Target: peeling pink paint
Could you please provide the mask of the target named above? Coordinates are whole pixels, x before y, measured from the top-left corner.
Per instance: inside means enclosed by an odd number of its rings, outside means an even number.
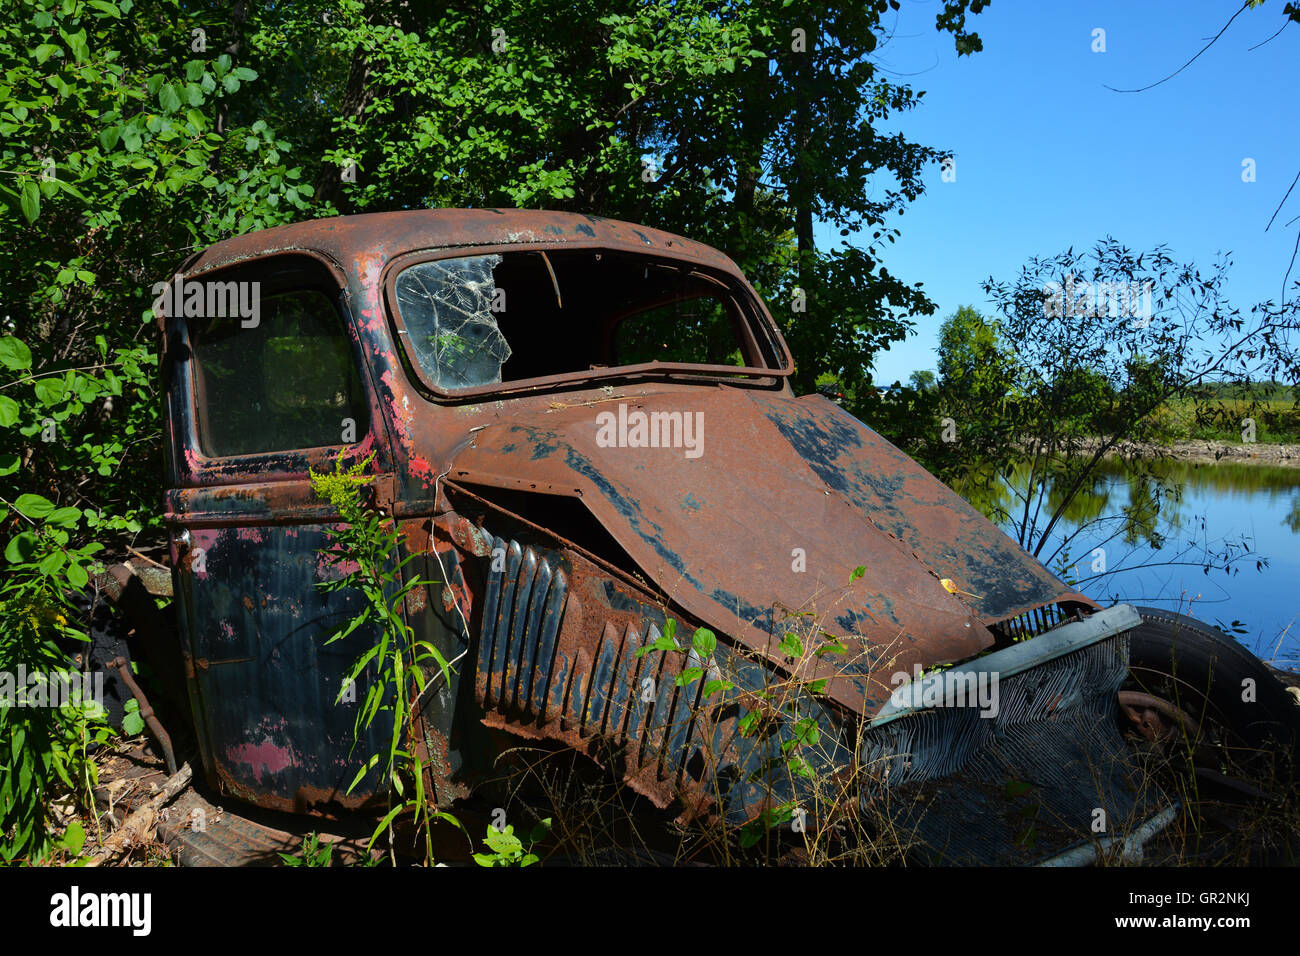
[[[212,552],[219,540],[222,530],[213,528],[203,529],[190,529],[191,537],[191,546],[186,555],[186,564],[195,577],[201,580],[206,580],[208,576],[207,564],[214,558]]]
[[[399,429],[399,439],[408,446],[411,438],[411,425],[413,414],[407,403],[409,399],[404,395],[400,404],[396,396],[397,391],[394,387],[392,370],[386,370],[381,377],[381,381],[386,386],[389,396],[386,400],[394,421]]]
[[[331,580],[336,580],[360,570],[359,564],[353,561],[345,561],[338,564],[330,564],[325,554],[319,552],[314,556],[314,561],[317,579],[322,581]]]
[[[362,458],[366,457],[374,448],[374,434],[373,430],[369,430],[361,441],[354,446],[354,453]]]
[[[378,281],[382,268],[383,257],[376,255],[363,255],[360,258],[357,271],[362,286],[368,289],[377,288]],[[362,314],[366,314],[369,310],[365,310]]]
[[[295,765],[295,756],[290,748],[277,745],[269,739],[265,739],[259,744],[244,743],[227,749],[226,756],[228,761],[249,766],[261,777],[281,771]]]
[[[409,467],[412,474],[422,480],[423,484],[427,487],[433,484],[436,475],[432,467],[426,459],[416,454],[411,454],[409,461]]]

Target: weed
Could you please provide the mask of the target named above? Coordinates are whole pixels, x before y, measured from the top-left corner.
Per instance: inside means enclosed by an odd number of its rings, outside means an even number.
[[[287,867],[327,867],[331,865],[334,846],[329,843],[320,843],[318,834],[314,832],[303,837],[300,854],[277,853]]]
[[[374,459],[373,455],[345,469],[338,463],[333,473],[310,475],[314,493],[332,503],[344,523],[333,530],[331,547],[323,552],[328,564],[345,572],[338,578],[317,584],[325,591],[352,589],[364,595],[364,608],[331,634],[326,643],[334,643],[369,625],[377,631],[377,641],[358,656],[340,687],[336,702],[342,700],[368,666],[375,672],[354,722],[354,746],[381,713],[392,713],[392,731],[385,751],[369,755],[349,786],[349,794],[376,767],[387,788],[388,810],[371,836],[371,847],[382,833],[387,833],[390,853],[394,854],[393,823],[400,815],[411,813],[418,837],[423,836],[425,863],[433,862],[432,824],[441,819],[463,830],[458,818],[434,806],[425,788],[424,761],[413,747],[408,747],[418,700],[436,678],[450,679],[450,666],[436,646],[416,639],[403,617],[402,608],[408,592],[435,583],[414,576],[403,584],[402,569],[419,555],[399,558],[399,534],[393,522],[377,507],[362,502],[361,488],[369,481],[364,472]]]
[[[514,833],[513,825],[506,824],[501,830],[489,825],[486,830],[485,843],[490,852],[472,854],[475,862],[484,867],[495,867],[510,866],[525,867],[539,861],[539,857],[532,851],[534,846],[545,837],[550,828],[552,819],[548,818],[541,821],[529,834],[527,849]]]

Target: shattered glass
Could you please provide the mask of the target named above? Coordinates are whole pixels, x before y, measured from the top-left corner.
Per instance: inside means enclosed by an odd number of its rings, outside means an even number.
[[[423,262],[405,269],[396,280],[397,303],[416,359],[431,384],[446,390],[501,383],[501,366],[511,357],[511,350],[496,321],[492,306],[500,305],[492,270],[503,260],[499,254]]]

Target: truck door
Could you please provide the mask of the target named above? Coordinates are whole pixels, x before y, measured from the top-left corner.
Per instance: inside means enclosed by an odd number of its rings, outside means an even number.
[[[187,276],[163,304],[169,338],[166,354],[167,412],[170,439],[166,517],[170,530],[175,597],[190,699],[207,779],[223,793],[287,811],[358,805],[374,792],[374,778],[366,779],[349,798],[344,793],[364,759],[391,730],[382,713],[363,742],[352,752],[354,719],[364,687],[335,702],[351,662],[374,638],[365,628],[326,648],[325,638],[359,609],[358,595],[349,591],[324,592],[316,586],[330,572],[320,553],[338,516],[312,493],[308,469],[321,472],[376,454],[370,469],[377,487],[391,487],[389,459],[365,359],[339,274],[314,256],[296,253],[268,256],[215,272]]]

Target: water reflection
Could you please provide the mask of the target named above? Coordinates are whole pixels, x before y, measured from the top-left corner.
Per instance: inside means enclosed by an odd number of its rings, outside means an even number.
[[[1168,460],[1131,464],[1109,459],[1086,475],[1080,461],[1064,462],[1053,470],[1045,494],[1030,494],[1030,468],[1024,463],[1006,477],[975,476],[956,489],[1063,578],[1102,603],[1128,601],[1181,611],[1229,630],[1258,655],[1279,665],[1300,670],[1300,469],[1232,463],[1199,463]],[[1052,518],[1071,487],[1080,489],[1053,524]]]

